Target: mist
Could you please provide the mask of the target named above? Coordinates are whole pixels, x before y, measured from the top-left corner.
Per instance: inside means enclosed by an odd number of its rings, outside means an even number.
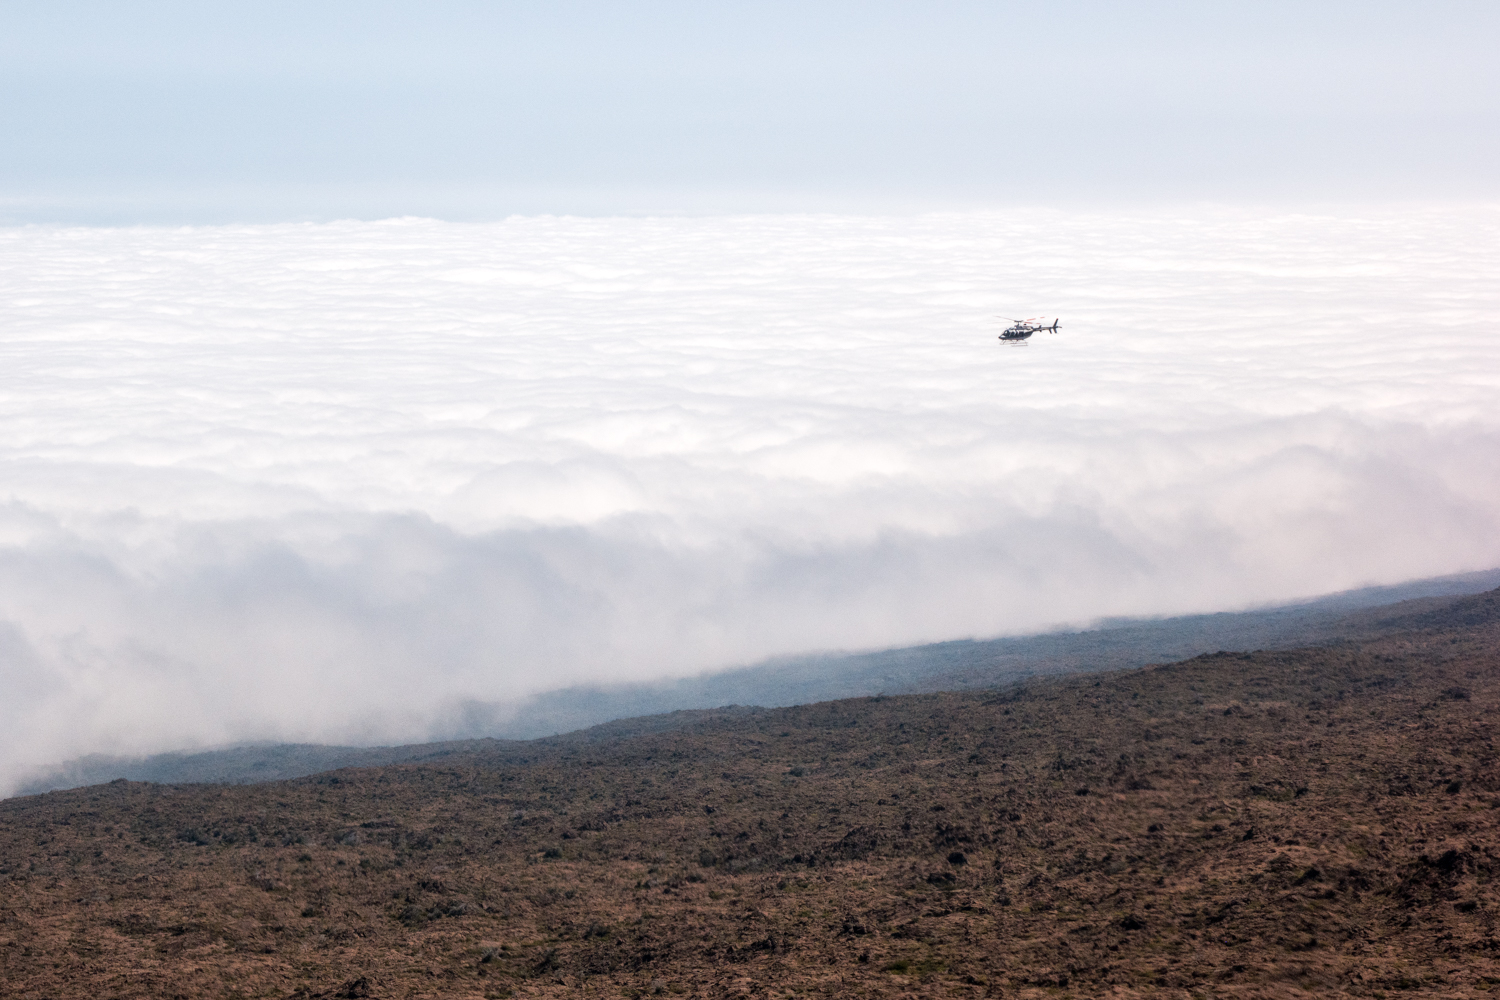
[[[10,788],[28,768],[88,752],[137,753],[256,740],[376,743],[446,736],[463,704],[509,705],[562,685],[684,676],[786,654],[1014,634],[1114,617],[1222,610],[1500,565],[1500,339],[1496,335],[1500,210],[1486,206],[1281,215],[1226,209],[1099,213],[1033,211],[896,217],[764,216],[659,219],[527,217],[480,225],[422,220],[180,228],[29,227],[0,230],[0,422],[0,783]],[[1002,318],[1045,313],[1062,317],[1061,332],[1011,347],[996,340]]]

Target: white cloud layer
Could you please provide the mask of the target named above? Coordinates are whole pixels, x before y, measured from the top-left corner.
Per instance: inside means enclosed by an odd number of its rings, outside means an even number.
[[[384,741],[441,735],[444,717],[463,699],[502,702],[563,684],[690,673],[786,653],[1011,633],[1102,616],[1209,611],[1500,564],[1500,209],[1380,209],[1356,218],[1215,210],[1141,215],[1022,213],[905,218],[517,219],[482,226],[423,221],[181,229],[0,229],[0,792],[26,767],[85,752],[140,752],[249,739]],[[1063,333],[1004,347],[996,315],[1060,314]]]

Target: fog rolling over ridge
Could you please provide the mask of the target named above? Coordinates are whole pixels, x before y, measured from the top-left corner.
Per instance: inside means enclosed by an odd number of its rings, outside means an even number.
[[[182,229],[19,228],[0,231],[0,422],[0,684],[0,792],[30,767],[88,753],[140,753],[242,741],[405,742],[451,735],[465,703],[510,704],[562,687],[684,677],[777,656],[1023,633],[1115,615],[1169,615],[1237,608],[1500,565],[1500,371],[1499,210],[1476,206],[1271,215],[1222,209],[1126,214],[1030,212],[885,218],[790,216],[677,219],[522,218],[472,225],[424,221]],[[1063,332],[1002,347],[997,316],[1059,314]]]
[[[459,707],[447,727],[453,740],[400,746],[348,747],[313,744],[263,744],[132,757],[95,754],[35,769],[12,789],[22,795],[125,779],[166,783],[245,783],[284,779],[341,768],[439,760],[491,748],[492,739],[531,740],[555,735],[570,743],[594,743],[621,736],[688,727],[712,717],[849,698],[943,691],[1003,688],[1035,678],[1075,672],[1110,671],[1176,661],[1223,650],[1299,649],[1310,646],[1358,644],[1404,628],[1421,628],[1463,613],[1463,597],[1500,585],[1500,569],[1383,587],[1365,588],[1290,606],[1162,619],[1113,620],[1088,630],[986,640],[964,640],[868,653],[784,657],[753,666],[675,679],[577,686],[541,692],[519,704],[469,703]]]

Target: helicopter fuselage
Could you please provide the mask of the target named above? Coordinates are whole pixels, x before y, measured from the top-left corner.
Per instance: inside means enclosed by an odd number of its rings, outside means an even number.
[[[1040,331],[1057,332],[1060,320],[1055,320],[1051,325],[1045,325],[1028,320],[1026,321],[1016,321],[1000,335],[999,339],[1007,341],[1023,341]]]

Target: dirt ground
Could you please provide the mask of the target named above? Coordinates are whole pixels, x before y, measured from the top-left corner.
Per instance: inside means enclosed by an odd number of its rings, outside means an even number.
[[[1500,608],[1494,591],[1393,622],[1386,638],[1287,652],[1221,653],[1167,666],[1041,681],[1005,690],[849,700],[780,710],[725,709],[675,731],[506,743],[432,764],[353,769],[290,781],[244,786],[160,786],[125,782],[0,801],[0,994],[7,998],[676,996],[1335,997],[1481,996],[1499,982],[1500,765],[1494,741],[1500,701]]]

